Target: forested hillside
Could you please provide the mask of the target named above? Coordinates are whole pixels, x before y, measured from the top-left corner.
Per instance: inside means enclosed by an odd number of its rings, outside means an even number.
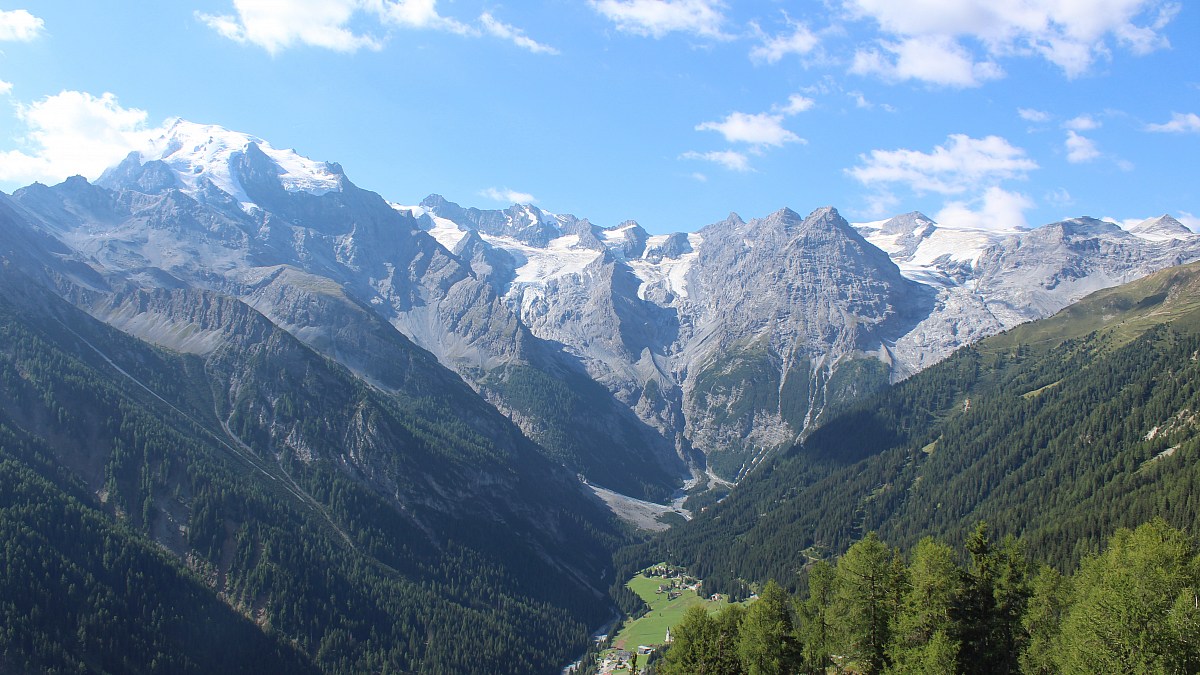
[[[979,523],[958,549],[927,536],[906,554],[888,546],[872,532],[852,546],[833,566],[821,560],[809,569],[809,592],[791,599],[777,583],[769,582],[746,610],[734,604],[714,617],[695,606],[672,631],[674,639],[663,659],[644,670],[649,675],[826,673],[830,672],[940,674],[1193,673],[1200,669],[1200,650],[1195,639],[1200,621],[1200,558],[1190,537],[1157,518],[1133,530],[1119,529],[1102,554],[1088,557],[1067,576],[1046,565],[1032,565],[1015,538],[993,541],[985,524]]]
[[[47,462],[45,449],[4,422],[0,424],[0,561],[0,584],[0,672],[166,672],[191,673],[319,672],[296,646],[269,634],[219,600],[202,581],[134,532],[86,506],[87,498],[75,483]]]
[[[1033,557],[1065,571],[1096,550],[1119,527],[1134,527],[1157,516],[1189,532],[1200,515],[1200,437],[1200,269],[1194,265],[1168,270],[1126,286],[1098,293],[1050,320],[1028,324],[959,352],[946,361],[832,419],[797,446],[751,475],[726,499],[645,546],[624,552],[630,570],[642,561],[663,559],[687,566],[712,589],[745,594],[745,583],[775,579],[791,589],[803,586],[806,565],[841,554],[872,530],[891,545],[910,551],[924,535],[961,542],[977,521],[987,520],[999,537],[1018,535]]]
[[[429,399],[412,398],[368,387],[234,301],[208,298],[200,304],[231,327],[229,341],[206,358],[158,350],[93,320],[6,264],[0,270],[0,520],[4,554],[0,611],[0,670],[79,672],[211,672],[244,667],[260,672],[541,672],[553,670],[583,647],[591,628],[609,615],[608,603],[596,587],[620,534],[599,505],[582,494],[573,477],[548,462],[509,424],[483,404],[453,399],[454,386],[426,383]]]

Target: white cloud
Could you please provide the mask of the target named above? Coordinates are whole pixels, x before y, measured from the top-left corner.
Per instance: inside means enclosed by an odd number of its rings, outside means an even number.
[[[1150,124],[1146,126],[1146,130],[1153,132],[1174,133],[1196,133],[1200,132],[1200,115],[1193,113],[1182,114],[1180,113],[1173,113],[1170,121],[1160,124]]]
[[[1046,112],[1034,109],[1022,108],[1018,108],[1018,114],[1020,118],[1026,121],[1036,123],[1043,123],[1049,120],[1051,116]]]
[[[935,221],[948,227],[981,229],[986,230],[1007,230],[1026,227],[1027,223],[1024,212],[1034,206],[1032,200],[1020,193],[1007,191],[995,186],[986,189],[980,197],[969,201],[950,201],[934,217]]]
[[[23,9],[16,10],[0,10],[0,41],[31,41],[40,36],[44,29],[44,21],[40,18]]]
[[[121,107],[112,93],[106,93],[99,97],[80,91],[64,91],[27,105],[23,104],[17,106],[17,119],[25,125],[24,150],[0,151],[0,180],[27,182],[35,180],[57,182],[77,173],[93,179],[144,142],[150,133],[145,128],[147,113],[141,109]]]
[[[698,172],[693,172],[691,175],[692,178],[698,182],[707,182],[709,178],[705,174]]]
[[[479,18],[486,32],[492,35],[511,42],[516,45],[531,52],[556,55],[560,53],[556,48],[540,43],[525,35],[522,30],[498,20],[489,12],[484,12]]]
[[[358,0],[289,0],[282,2],[267,0],[233,0],[238,16],[195,14],[199,19],[222,36],[240,43],[257,45],[273,55],[296,45],[305,45],[352,53],[360,48],[379,49],[382,43],[372,36],[356,34],[346,26],[360,7]]]
[[[531,204],[537,201],[535,197],[531,194],[517,191],[506,188],[499,189],[492,187],[480,191],[480,195],[489,199],[510,204],[516,203],[525,204]]]
[[[1194,232],[1200,232],[1200,217],[1198,217],[1189,212],[1179,212],[1181,213],[1175,218],[1186,227]]]
[[[353,52],[363,48],[377,50],[382,47],[382,40],[375,36],[356,32],[348,26],[360,15],[372,16],[381,26],[393,26],[402,28],[442,30],[459,34],[478,34],[477,30],[453,19],[441,16],[436,9],[436,0],[234,0],[235,15],[213,15],[197,12],[196,17],[221,35],[236,42],[256,45],[273,54],[294,46],[304,45],[344,52]]]
[[[815,104],[815,100],[811,98],[798,94],[793,94],[789,96],[787,103],[781,106],[773,106],[774,109],[786,116],[792,116],[811,109]]]
[[[1099,219],[1104,221],[1109,222],[1118,226],[1125,230],[1129,230],[1145,221],[1148,218],[1136,218],[1118,219],[1110,216],[1106,216]]]
[[[855,211],[856,215],[866,218],[881,218],[890,216],[895,214],[900,201],[894,194],[886,191],[881,191],[870,194],[865,197],[866,203],[864,208],[860,208]]]
[[[1101,155],[1094,141],[1090,139],[1080,135],[1071,128],[1067,133],[1065,144],[1067,152],[1067,160],[1072,163],[1082,163],[1089,162],[1100,157]]]
[[[781,146],[786,143],[802,141],[800,137],[782,126],[784,115],[765,113],[753,114],[733,112],[720,122],[704,122],[694,128],[699,131],[717,131],[730,143],[745,143],[757,146]]]
[[[1169,45],[1161,31],[1179,10],[1180,3],[1168,0],[1023,0],[1016,2],[996,2],[992,0],[911,0],[902,3],[891,0],[843,0],[843,5],[854,18],[874,20],[888,38],[880,41],[884,48],[891,39],[941,42],[940,50],[949,55],[957,51],[946,44],[965,50],[964,39],[977,46],[990,57],[1038,55],[1055,64],[1069,77],[1079,76],[1088,70],[1097,57],[1111,55],[1111,44],[1121,45],[1136,54],[1144,54]],[[975,63],[979,58],[964,56],[961,61]]]
[[[1013,146],[1004,138],[992,135],[978,140],[962,134],[949,136],[947,145],[936,146],[931,153],[905,149],[891,150],[874,150],[868,155],[860,155],[861,164],[848,170],[850,175],[865,185],[902,184],[917,192],[933,192],[945,194],[960,194],[983,184],[1024,177],[1027,172],[1038,168],[1036,162],[1027,157],[1023,149]]]
[[[227,15],[212,15],[196,11],[194,14],[196,18],[223,37],[244,44],[247,40],[246,31],[240,22],[234,17]]]
[[[1088,114],[1084,114],[1071,119],[1063,124],[1064,128],[1075,131],[1088,131],[1100,128],[1101,123]]]
[[[749,159],[745,154],[731,150],[724,151],[714,151],[702,153],[693,151],[685,152],[680,158],[692,160],[701,160],[716,163],[730,170],[740,172],[748,172],[752,170],[749,164]]]
[[[778,147],[788,143],[804,143],[808,142],[783,126],[784,119],[811,109],[815,104],[814,99],[798,94],[792,94],[784,104],[772,105],[772,113],[755,113],[733,112],[720,121],[705,122],[695,126],[696,131],[717,131],[730,143],[745,143],[753,146],[754,151],[759,152],[767,147]]]
[[[598,12],[616,24],[618,30],[644,36],[660,38],[672,32],[681,32],[716,39],[729,39],[721,30],[725,18],[723,14],[724,4],[718,0],[589,0],[589,4]]]
[[[437,0],[360,0],[365,8],[381,17],[384,23],[403,28],[440,30],[462,35],[476,35],[477,30],[454,19],[442,16],[436,10]]]
[[[952,39],[938,36],[917,38],[907,38],[897,42],[881,42],[880,46],[887,54],[874,49],[857,50],[851,68],[852,73],[864,75],[877,75],[888,81],[917,80],[941,86],[965,88],[978,86],[986,81],[1002,78],[1005,72],[995,63],[990,61],[976,62],[972,54]]]
[[[789,19],[788,25],[792,32],[773,35],[766,35],[757,24],[752,23],[751,27],[759,37],[761,43],[751,49],[750,54],[751,59],[757,62],[776,63],[791,54],[804,55],[811,53],[820,43],[819,38],[804,23],[794,22]]]
[[[1074,205],[1074,197],[1064,188],[1060,187],[1051,191],[1045,195],[1044,200],[1050,204],[1057,207],[1064,207]]]
[[[0,80],[0,95],[7,95],[11,93],[13,87],[12,83],[6,81]]]

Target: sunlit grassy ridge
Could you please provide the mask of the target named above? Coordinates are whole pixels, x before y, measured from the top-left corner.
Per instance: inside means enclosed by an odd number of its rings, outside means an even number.
[[[1164,270],[1125,285],[1096,292],[1047,319],[1025,324],[980,343],[979,348],[983,352],[1006,350],[1018,345],[1039,346],[1055,346],[1067,340],[1083,337],[1095,332],[1105,334],[1111,348],[1123,346],[1157,325],[1182,320],[1192,325],[1200,322],[1200,262]]]

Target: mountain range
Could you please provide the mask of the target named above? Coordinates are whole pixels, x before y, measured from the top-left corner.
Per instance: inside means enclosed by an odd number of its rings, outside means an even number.
[[[803,215],[786,208],[748,222],[735,214],[689,233],[651,234],[632,221],[608,227],[520,203],[502,211],[465,208],[436,195],[406,206],[355,186],[338,164],[314,161],[246,134],[181,120],[92,183],[80,177],[0,195],[0,302],[13,335],[4,354],[0,425],[15,440],[4,449],[26,488],[53,494],[53,503],[114,528],[109,536],[144,561],[149,541],[170,555],[139,564],[189,579],[276,636],[279,670],[302,663],[325,670],[420,669],[455,672],[540,672],[566,661],[613,609],[604,591],[615,578],[607,554],[629,537],[603,503],[672,503],[741,481],[803,442],[821,443],[826,426],[968,345],[1060,310],[1090,293],[1200,258],[1200,238],[1168,215],[1129,228],[1082,217],[1027,230],[966,230],[941,227],[919,213],[852,225],[830,206]],[[113,647],[44,632],[22,623],[44,657],[15,668],[102,663]],[[44,517],[17,509],[18,530],[45,527]],[[65,541],[38,544],[70,561]],[[180,669],[205,670],[211,663],[184,657]],[[172,651],[150,637],[147,654]]]
[[[431,353],[558,460],[593,483],[636,498],[663,500],[687,477],[734,482],[765,456],[800,439],[829,410],[918,372],[963,346],[1023,322],[1050,315],[1083,296],[1200,257],[1200,239],[1168,215],[1129,229],[1091,218],[1077,218],[1025,231],[943,229],[918,212],[854,226],[829,207],[803,217],[787,208],[747,222],[735,214],[690,233],[651,235],[633,221],[607,227],[526,204],[493,211],[465,208],[434,194],[415,207],[400,206],[354,186],[337,164],[317,162],[244,134],[178,120],[162,135],[90,184],[78,177],[55,187],[29,186],[11,196],[29,226],[70,252],[56,260],[105,278],[63,291],[95,317],[165,348],[203,352],[206,335],[189,320],[124,305],[103,286],[198,288],[239,299],[309,346],[378,386],[394,386],[384,355],[401,343]]]
[[[1131,281],[1154,271],[1200,258],[1200,238],[1170,216],[1150,219],[1128,230],[1094,218],[1077,218],[1025,231],[942,229],[922,214],[912,213],[874,223],[850,225],[833,208],[819,208],[804,218],[787,208],[747,223],[736,215],[693,232],[651,236],[633,221],[607,228],[524,204],[500,211],[467,210],[436,195],[407,210],[419,216],[420,226],[470,264],[535,336],[559,344],[585,366],[589,375],[666,437],[696,469],[699,455],[714,482],[735,481],[769,453],[798,441],[827,411],[905,378],[947,357],[953,350],[1026,321],[1048,316],[1095,290]]]
[[[667,559],[695,570],[710,590],[747,594],[746,582],[772,579],[797,587],[811,562],[833,559],[871,531],[901,550],[911,551],[924,536],[960,542],[983,520],[997,536],[1016,536],[1031,559],[1064,571],[1097,551],[1114,531],[1161,518],[1181,529],[1193,528],[1200,513],[1197,501],[1200,396],[1195,385],[1200,353],[1200,262],[1168,269],[1118,287],[1098,291],[1049,318],[1024,324],[979,342],[894,387],[857,402],[810,434],[803,443],[777,455],[717,503],[706,506],[696,517],[628,553],[636,561]]]

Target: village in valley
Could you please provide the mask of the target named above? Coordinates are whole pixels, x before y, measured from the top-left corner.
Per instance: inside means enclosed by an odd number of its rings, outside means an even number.
[[[627,620],[615,636],[607,635],[596,636],[597,646],[602,647],[596,656],[596,673],[603,675],[628,675],[636,667],[639,673],[649,663],[661,656],[659,652],[672,643],[671,628],[679,622],[688,608],[697,605],[705,606],[710,613],[715,613],[729,604],[728,597],[718,593],[702,595],[702,581],[686,573],[684,568],[661,563],[644,569],[626,583],[627,588],[638,594],[650,609],[641,616]]]

